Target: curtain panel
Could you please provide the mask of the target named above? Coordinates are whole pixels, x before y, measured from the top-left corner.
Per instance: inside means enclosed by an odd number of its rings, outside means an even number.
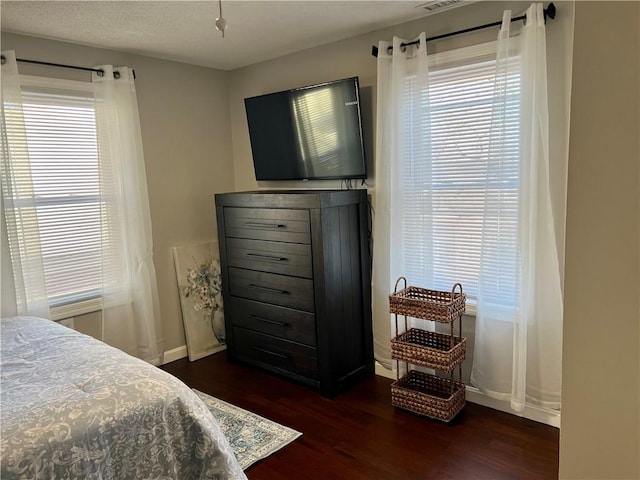
[[[1,241],[10,248],[11,266],[3,266],[3,270],[11,268],[11,277],[2,279],[13,284],[2,284],[3,300],[2,316],[14,315],[50,317],[50,312],[44,277],[44,270],[39,239],[39,229],[27,140],[27,135],[24,122],[21,88],[15,51],[1,52],[6,62],[1,66],[2,99],[0,125],[1,130],[2,160],[1,158],[3,224]],[[7,310],[9,304],[15,311]]]
[[[419,44],[409,50],[400,46],[407,41],[395,36],[392,42],[380,42],[377,69],[377,113],[375,169],[376,175],[372,287],[373,301],[374,336],[376,360],[386,367],[391,367],[389,342],[380,342],[380,338],[389,338],[389,331],[395,332],[395,324],[390,328],[390,320],[388,294],[392,292],[398,276],[407,276],[406,270],[415,266],[416,257],[429,246],[424,243],[430,236],[415,236],[405,230],[411,220],[416,230],[423,231],[428,228],[428,218],[421,212],[428,212],[430,205],[430,197],[420,194],[423,177],[428,174],[431,162],[429,97],[422,92],[428,92],[428,73],[426,36],[423,32],[418,38]]]
[[[518,185],[517,227],[515,236],[496,234],[499,244],[483,243],[476,323],[476,338],[471,380],[482,392],[496,399],[509,401],[514,411],[522,411],[527,403],[554,409],[560,409],[563,296],[561,284],[560,255],[555,235],[549,172],[549,116],[548,111],[545,26],[542,4],[533,4],[527,11],[527,20],[518,38],[510,36],[511,12],[505,12],[498,40],[496,87],[489,157],[488,184],[506,176],[501,170],[509,153],[501,149],[501,139],[505,136],[504,119],[509,93],[516,81],[520,90],[520,141],[517,177]],[[510,299],[500,298],[496,293],[503,277],[515,278],[514,298]],[[502,208],[502,199],[489,195],[485,203],[485,214]],[[507,249],[516,253],[516,262],[502,262],[500,256]],[[513,74],[512,70],[517,56],[521,65],[519,77]],[[490,232],[501,227],[487,222],[485,231]]]
[[[104,189],[103,198],[107,199],[103,216],[103,264],[102,319],[104,342],[120,345],[122,349],[154,364],[162,364],[163,346],[161,331],[160,312],[153,253],[151,222],[141,134],[133,73],[130,68],[101,65],[93,68],[104,70],[104,75],[92,74],[96,97],[96,116],[99,127],[98,140],[99,150],[109,155],[100,162],[100,179]]]

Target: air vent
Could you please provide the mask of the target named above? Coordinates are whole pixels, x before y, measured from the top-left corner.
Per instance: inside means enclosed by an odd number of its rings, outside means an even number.
[[[424,10],[428,12],[428,14],[433,14],[459,7],[467,5],[474,3],[479,0],[433,0],[428,2],[417,5],[416,7]]]

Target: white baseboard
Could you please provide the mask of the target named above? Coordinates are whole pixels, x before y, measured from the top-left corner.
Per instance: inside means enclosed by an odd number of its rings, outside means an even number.
[[[541,423],[557,428],[560,428],[561,413],[558,411],[527,405],[522,412],[517,412],[512,409],[508,402],[494,399],[484,394],[474,387],[466,385],[466,400],[470,402],[491,408]]]
[[[375,374],[380,376],[394,380],[396,380],[395,376],[394,376],[392,371],[386,368],[381,364],[377,361],[375,363]]]
[[[508,402],[493,399],[484,394],[474,387],[466,385],[466,400],[477,404],[518,416],[554,427],[560,428],[560,423],[561,415],[558,411],[530,406],[526,406],[523,412],[517,412],[511,409]],[[396,379],[392,371],[386,368],[378,362],[375,362],[375,373],[380,376],[394,380]]]
[[[182,346],[178,347],[168,351],[164,352],[164,364],[168,363],[187,357],[187,349],[186,344]]]

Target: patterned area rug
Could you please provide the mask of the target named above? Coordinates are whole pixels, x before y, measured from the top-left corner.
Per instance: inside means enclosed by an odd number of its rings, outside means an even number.
[[[303,434],[290,428],[259,416],[194,389],[195,393],[200,397],[207,406],[220,425],[232,448],[242,468],[246,469],[254,463],[266,457],[290,443]]]

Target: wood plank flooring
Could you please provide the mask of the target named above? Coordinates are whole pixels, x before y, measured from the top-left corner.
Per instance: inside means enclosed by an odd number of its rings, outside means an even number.
[[[447,425],[392,407],[390,396],[390,380],[377,376],[371,376],[334,399],[323,398],[316,391],[248,366],[228,362],[225,351],[194,362],[182,359],[161,367],[192,387],[233,404],[302,432],[302,436],[283,449],[248,468],[246,472],[249,480],[321,480],[334,479],[359,480],[460,479],[558,479],[559,430],[548,426],[469,403],[453,422]]]

